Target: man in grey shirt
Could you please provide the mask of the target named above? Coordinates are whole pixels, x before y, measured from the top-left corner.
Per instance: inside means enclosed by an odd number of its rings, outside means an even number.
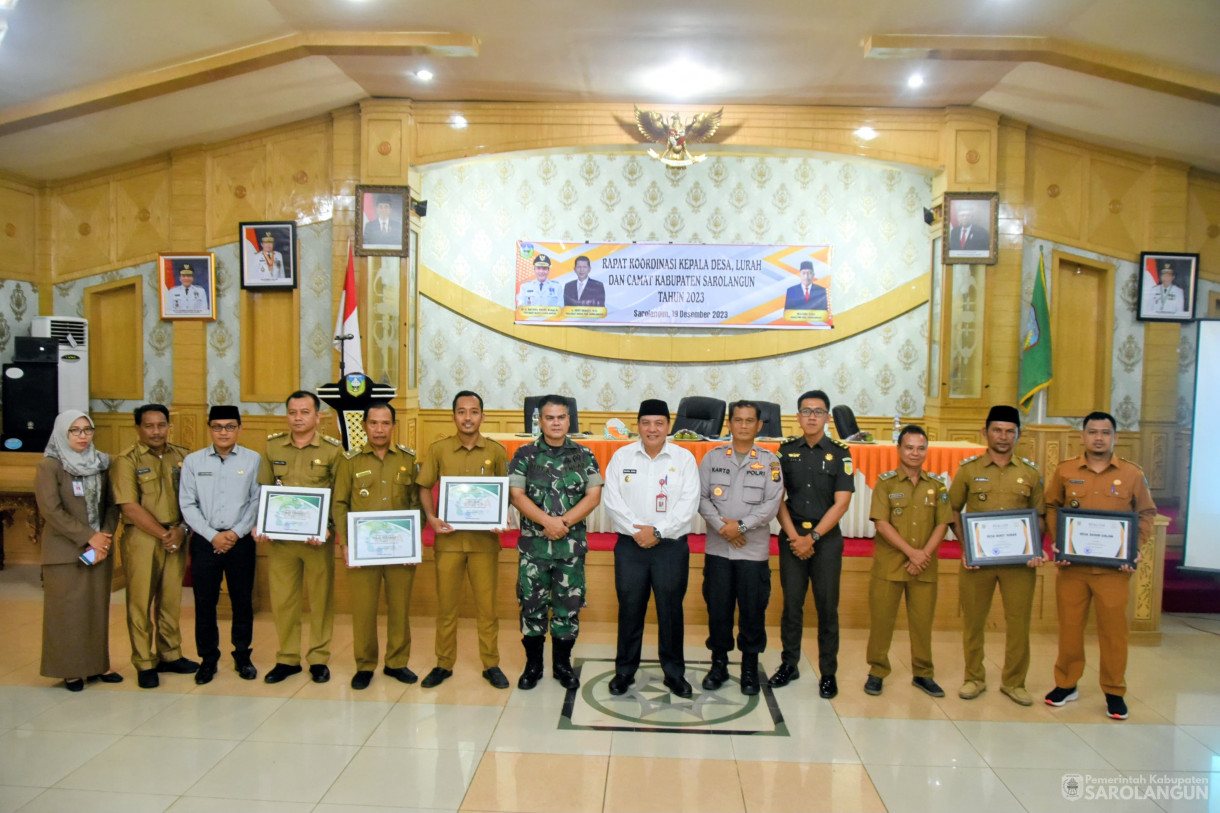
[[[260,458],[256,452],[236,444],[242,423],[237,406],[212,406],[208,423],[213,445],[187,455],[182,465],[179,499],[183,517],[190,528],[191,571],[195,601],[195,634],[197,650],[202,662],[194,677],[197,684],[207,684],[215,675],[220,654],[216,611],[222,578],[226,581],[232,607],[231,638],[236,671],[242,679],[253,680],[258,674],[251,661],[253,616],[252,601],[256,552],[252,532],[255,525],[260,489],[258,478]]]
[[[699,512],[707,524],[703,592],[709,615],[708,647],[712,652],[712,667],[702,682],[703,689],[716,690],[728,679],[728,652],[734,648],[733,625],[735,609],[739,613],[737,644],[742,653],[741,689],[744,694],[755,695],[759,693],[758,656],[766,646],[765,615],[770,593],[770,522],[777,514],[784,489],[777,455],[753,443],[761,427],[760,408],[754,402],[738,401],[728,406],[732,443],[711,449],[699,464],[701,494]]]

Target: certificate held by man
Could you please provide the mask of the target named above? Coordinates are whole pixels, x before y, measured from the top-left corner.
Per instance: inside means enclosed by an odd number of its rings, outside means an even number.
[[[454,528],[468,530],[496,530],[506,528],[508,524],[508,510],[509,490],[507,477],[459,477],[441,476],[439,487],[438,516],[446,523]]]
[[[420,543],[420,512],[416,510],[409,511],[351,512],[347,514],[347,564],[351,567],[382,565],[416,564],[422,561],[422,547]]]
[[[963,529],[966,537],[964,548],[966,563],[969,567],[1021,564],[1038,555],[1040,546],[1038,517],[1036,511],[1029,509],[989,512],[968,512],[962,515]]]
[[[1138,535],[1138,516],[1134,513],[1061,508],[1058,512],[1057,538],[1059,543],[1056,561],[1084,564],[1100,567],[1119,568],[1125,565],[1133,567],[1138,551],[1134,540]]]
[[[266,536],[276,540],[297,541],[319,540],[326,539],[331,489],[327,488],[272,486],[263,486],[261,490],[255,532],[257,536]]]

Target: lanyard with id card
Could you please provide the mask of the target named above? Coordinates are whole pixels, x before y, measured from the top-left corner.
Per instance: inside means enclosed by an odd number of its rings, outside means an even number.
[[[667,495],[664,489],[667,485],[668,475],[659,480],[660,490],[656,497],[656,507],[655,509],[657,513],[667,513]]]
[[[85,492],[83,482],[77,478],[72,481],[72,488],[74,496],[81,497],[85,496]]]

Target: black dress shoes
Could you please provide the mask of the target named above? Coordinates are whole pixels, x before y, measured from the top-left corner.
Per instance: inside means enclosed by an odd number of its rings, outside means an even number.
[[[184,657],[171,661],[163,661],[159,663],[156,668],[156,672],[183,674],[193,674],[199,667],[199,663]]]
[[[436,666],[424,678],[420,684],[422,688],[433,688],[440,685],[454,673],[450,670]]]
[[[256,667],[248,660],[235,662],[235,670],[239,677],[244,680],[253,680],[257,678],[258,673]]]
[[[693,690],[689,682],[682,678],[673,678],[666,676],[662,683],[675,695],[682,698],[689,698],[693,695]]]
[[[281,682],[290,676],[298,674],[302,672],[302,667],[299,665],[290,665],[281,663],[277,663],[267,674],[264,678],[264,682],[268,684],[273,684]]]
[[[628,675],[616,674],[609,682],[608,687],[610,694],[616,696],[620,696],[626,693],[631,685],[634,683],[634,676]]]
[[[796,666],[786,663],[781,664],[768,682],[771,687],[776,688],[785,686],[792,681],[799,679],[800,675]]]
[[[324,664],[312,664],[309,668],[311,675],[312,681],[319,684],[328,682],[330,679],[330,672],[328,666]]]
[[[158,669],[137,670],[137,683],[140,688],[145,689],[156,689],[159,685]]]
[[[81,679],[65,679],[64,685],[67,690],[71,692],[81,692],[84,688],[85,680]]]
[[[387,666],[383,668],[383,674],[394,678],[405,684],[414,684],[418,679],[417,675],[407,667],[393,668]]]
[[[116,684],[122,682],[123,678],[120,674],[112,672],[107,673],[103,673],[90,676],[86,679],[90,682],[98,681],[109,684]]]
[[[835,697],[838,692],[836,679],[834,675],[824,675],[819,682],[819,695],[825,699],[830,699]]]
[[[217,671],[216,664],[208,662],[203,662],[195,673],[194,681],[198,685],[203,685],[212,681]]]
[[[727,669],[727,660],[713,658],[712,666],[701,682],[702,688],[709,691],[715,691],[722,687],[725,682],[730,678]]]
[[[880,676],[869,675],[864,685],[864,690],[866,694],[874,696],[881,695],[883,688],[883,680]]]
[[[483,671],[482,675],[495,689],[507,689],[510,685],[509,680],[498,666],[493,666]]]
[[[355,673],[351,680],[351,688],[355,690],[364,690],[369,686],[373,677],[373,671],[362,670]]]
[[[741,674],[741,691],[743,695],[751,696],[759,694],[760,690],[760,685],[757,667],[753,668],[747,668],[743,666]]]

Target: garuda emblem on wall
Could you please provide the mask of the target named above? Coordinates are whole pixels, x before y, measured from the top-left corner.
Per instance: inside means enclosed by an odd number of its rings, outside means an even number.
[[[694,155],[689,152],[688,145],[706,141],[712,137],[720,126],[723,108],[713,113],[697,113],[684,125],[678,113],[671,114],[667,123],[663,114],[653,111],[642,111],[635,105],[635,121],[640,132],[647,140],[666,145],[665,151],[659,154],[655,149],[650,149],[648,154],[670,167],[685,167],[705,159],[706,155]]]

